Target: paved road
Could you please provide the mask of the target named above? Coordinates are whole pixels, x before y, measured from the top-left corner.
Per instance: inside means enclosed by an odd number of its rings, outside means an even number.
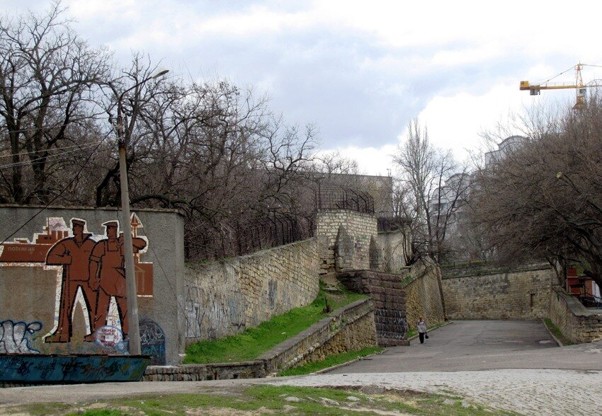
[[[520,412],[525,415],[602,415],[599,404],[600,387],[602,383],[602,341],[574,346],[558,347],[540,322],[479,321],[456,321],[431,333],[430,339],[423,346],[414,340],[409,347],[397,347],[388,349],[382,354],[319,375],[251,380],[232,380],[197,382],[169,382],[107,383],[88,385],[24,387],[0,389],[0,414],[4,405],[35,401],[40,402],[52,401],[79,402],[143,394],[218,392],[258,383],[313,386],[361,386],[365,391],[412,390],[441,393],[453,393],[493,407]]]
[[[585,370],[602,370],[602,359],[592,359],[589,344],[559,348],[556,342],[540,321],[455,321],[430,333],[430,338],[421,345],[417,339],[412,340],[409,347],[395,347],[387,349],[384,353],[329,372],[334,374],[353,373],[384,373],[416,371],[462,371],[504,369],[562,369]]]

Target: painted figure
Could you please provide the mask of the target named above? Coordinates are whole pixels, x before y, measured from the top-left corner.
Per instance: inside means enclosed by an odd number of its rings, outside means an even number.
[[[119,235],[117,221],[110,221],[103,224],[106,230],[106,238],[97,242],[91,253],[89,267],[90,285],[98,291],[95,313],[95,319],[94,330],[105,325],[108,317],[111,297],[115,298],[117,305],[119,317],[124,338],[126,337],[128,330],[126,281],[124,259],[124,240],[123,235]],[[134,253],[146,248],[146,241],[138,237],[132,237]]]
[[[44,339],[46,343],[64,342],[70,342],[72,334],[72,314],[78,290],[81,290],[86,307],[84,309],[88,323],[93,327],[93,309],[96,304],[96,292],[89,284],[89,259],[96,242],[90,238],[92,234],[84,233],[86,221],[78,219],[71,219],[73,236],[65,238],[57,242],[48,252],[46,256],[46,265],[63,265],[59,312],[58,317],[58,325],[54,333]],[[92,341],[92,334],[87,334],[83,340]]]

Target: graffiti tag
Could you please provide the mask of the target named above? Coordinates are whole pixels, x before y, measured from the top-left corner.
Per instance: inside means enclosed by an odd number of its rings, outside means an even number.
[[[21,321],[17,322],[13,322],[12,320],[6,320],[1,322],[0,323],[0,353],[39,353],[39,351],[31,348],[28,337],[42,328],[42,324],[40,322],[36,321],[29,323],[29,324]]]

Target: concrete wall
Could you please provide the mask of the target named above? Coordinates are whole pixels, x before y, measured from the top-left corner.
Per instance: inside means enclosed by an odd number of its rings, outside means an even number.
[[[319,290],[319,279],[317,245],[316,239],[310,239],[241,257],[203,264],[188,264],[186,268],[186,339],[188,343],[200,340],[220,338],[241,332],[262,322],[296,307],[305,306],[314,300]]]
[[[412,329],[416,330],[416,325],[420,317],[424,318],[429,327],[439,324],[445,321],[443,306],[443,300],[441,296],[440,285],[441,273],[439,267],[431,261],[417,262],[411,267],[407,267],[402,273],[402,281],[406,295],[406,311],[408,323]]]
[[[462,269],[461,273],[448,269],[443,269],[443,289],[447,316],[451,319],[534,319],[547,317],[549,312],[549,301],[553,285],[557,281],[553,270],[549,267],[537,265],[532,267],[527,267],[513,271],[501,271],[482,269]]]
[[[152,268],[152,294],[138,297],[138,304],[143,353],[154,355],[157,361],[171,364],[179,362],[184,349],[184,292],[184,255],[183,242],[184,222],[182,216],[172,210],[132,210],[142,222],[137,234],[146,238],[148,245],[139,256],[146,270]],[[44,262],[45,251],[41,261],[8,262],[0,260],[0,322],[2,322],[4,338],[17,334],[20,325],[29,325],[35,331],[25,334],[20,347],[48,354],[77,353],[114,353],[124,345],[111,346],[107,343],[87,342],[83,339],[90,327],[81,303],[76,304],[72,317],[73,333],[69,342],[46,343],[44,337],[53,332],[58,321],[63,266],[48,266]],[[86,220],[86,231],[93,234],[93,238],[100,239],[105,236],[105,227],[101,224],[111,220],[121,220],[121,213],[115,209],[63,208],[24,207],[2,206],[0,210],[0,241],[14,243],[17,239],[23,242],[23,246],[11,247],[11,251],[19,248],[24,254],[35,246],[24,241],[34,242],[38,234],[43,234],[49,218],[61,218],[69,228],[72,217]],[[137,275],[142,266],[137,263]],[[41,249],[48,251],[48,245]],[[8,255],[10,249],[3,254]]]
[[[602,310],[598,309],[588,309],[576,298],[567,294],[561,287],[555,287],[550,294],[550,304],[549,317],[552,322],[559,328],[563,335],[575,343],[584,343],[602,339]]]
[[[320,274],[328,274],[337,271],[337,263],[347,270],[355,270],[370,269],[370,238],[377,235],[377,220],[373,215],[343,210],[325,210],[317,213],[316,223],[317,225],[316,234],[318,238],[320,265]],[[346,234],[350,239],[350,247],[337,246],[337,237],[340,233],[341,225],[344,229]],[[346,250],[341,253],[342,248]]]

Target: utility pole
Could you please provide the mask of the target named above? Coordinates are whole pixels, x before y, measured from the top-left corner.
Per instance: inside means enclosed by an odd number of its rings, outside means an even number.
[[[136,284],[130,208],[128,179],[127,174],[126,158],[128,142],[128,138],[124,130],[124,122],[123,99],[126,93],[134,89],[148,81],[162,76],[166,74],[169,70],[163,70],[156,74],[146,78],[126,90],[118,97],[117,104],[117,124],[116,128],[118,137],[119,155],[120,188],[121,196],[122,219],[124,240],[124,248],[126,283],[127,302],[128,336],[128,350],[130,355],[141,355],[141,347],[137,299],[137,289]]]

